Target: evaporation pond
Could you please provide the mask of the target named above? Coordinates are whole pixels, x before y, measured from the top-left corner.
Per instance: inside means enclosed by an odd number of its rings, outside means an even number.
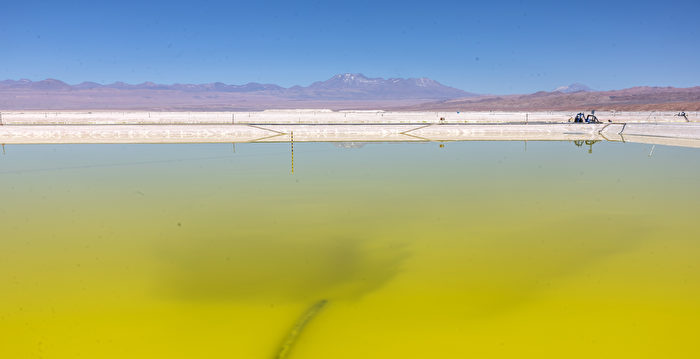
[[[700,357],[697,341],[700,312],[700,149],[607,142],[583,147],[571,142],[450,142],[441,147],[436,143],[295,143],[293,159],[290,144],[6,145],[0,159],[0,358],[525,358],[681,358]]]

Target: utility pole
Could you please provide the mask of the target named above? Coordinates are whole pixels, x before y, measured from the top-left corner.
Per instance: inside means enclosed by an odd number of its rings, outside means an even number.
[[[293,132],[294,131],[290,132],[290,137],[291,155],[291,175],[295,174],[294,173],[294,143]]]

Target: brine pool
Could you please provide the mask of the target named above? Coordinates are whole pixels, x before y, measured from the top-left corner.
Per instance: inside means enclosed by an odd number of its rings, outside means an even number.
[[[618,143],[596,143],[591,149],[568,142],[451,142],[441,147],[436,143],[294,143],[293,172],[290,144],[12,145],[0,157],[0,358],[622,358],[700,358],[700,149]]]

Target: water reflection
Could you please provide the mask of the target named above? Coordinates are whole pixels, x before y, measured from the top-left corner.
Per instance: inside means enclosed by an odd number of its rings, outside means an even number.
[[[334,143],[334,146],[338,148],[351,149],[358,149],[363,147],[368,143],[366,142],[336,142],[338,143]]]
[[[580,147],[581,147],[585,144],[586,146],[590,146],[588,148],[588,153],[591,154],[592,152],[592,148],[595,143],[600,142],[600,140],[574,140],[573,142],[575,146]]]

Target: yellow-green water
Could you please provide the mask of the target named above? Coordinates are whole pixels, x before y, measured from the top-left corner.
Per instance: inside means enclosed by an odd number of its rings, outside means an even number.
[[[368,144],[359,148],[342,148],[326,143],[294,145],[294,175],[291,174],[289,144],[261,144],[233,145],[42,145],[8,146],[0,161],[0,358],[597,358],[699,358],[697,336],[700,317],[700,150],[656,146],[651,158],[649,145],[596,143],[592,154],[567,142],[470,142],[446,144]]]

